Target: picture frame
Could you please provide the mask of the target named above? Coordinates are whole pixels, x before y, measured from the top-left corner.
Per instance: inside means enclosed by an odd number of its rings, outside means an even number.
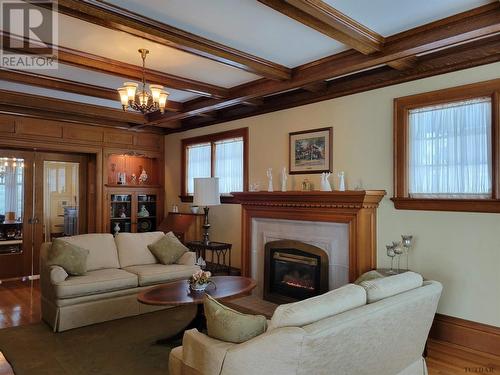
[[[326,127],[289,133],[289,174],[311,174],[316,173],[331,172],[332,164],[333,127]]]

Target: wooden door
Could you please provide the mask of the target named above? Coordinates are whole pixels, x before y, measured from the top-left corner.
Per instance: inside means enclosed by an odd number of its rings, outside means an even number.
[[[35,170],[34,174],[35,190],[35,219],[33,239],[34,250],[33,259],[33,274],[39,274],[39,250],[43,242],[48,242],[59,236],[87,233],[87,187],[88,155],[35,152]],[[64,187],[70,179],[75,184],[72,188],[77,194],[60,191],[58,185],[53,192],[49,182],[55,179],[56,184],[64,180]],[[77,165],[78,184],[72,177],[68,177],[64,171],[66,167],[73,167]],[[59,174],[55,176],[48,176],[47,172],[53,166],[60,166],[62,178]],[[53,224],[49,219],[55,211],[57,221],[64,220],[64,224],[59,223]]]
[[[33,254],[32,231],[33,223],[33,153],[25,151],[0,149],[0,163],[2,163],[0,173],[6,173],[5,165],[9,165],[10,170],[14,170],[16,182],[22,189],[22,208],[22,212],[14,221],[5,219],[0,225],[0,279],[6,279],[17,278],[31,274],[31,269]],[[5,184],[5,178],[3,175],[0,179]],[[1,216],[6,216],[6,212],[0,212]],[[5,199],[5,189],[1,197]],[[4,211],[6,206],[2,204],[2,211]],[[18,180],[22,175],[22,183]],[[22,172],[16,174],[15,171]],[[15,167],[12,166],[15,161]]]

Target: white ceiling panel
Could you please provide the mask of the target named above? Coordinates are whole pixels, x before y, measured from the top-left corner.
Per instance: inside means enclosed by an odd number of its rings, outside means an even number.
[[[59,78],[98,86],[115,89],[122,86],[124,82],[133,80],[98,72],[88,70],[59,63],[58,65],[58,69],[47,69],[45,70],[39,69],[35,72],[44,75]],[[192,93],[165,87],[170,94],[169,99],[175,101],[181,102],[193,99],[200,96]],[[117,100],[119,100],[118,93],[117,95]],[[155,82],[146,82],[149,83],[157,83]]]
[[[342,44],[254,0],[126,0],[107,0],[111,3],[178,28],[234,48],[289,67],[293,67],[337,53],[348,48]]]
[[[82,103],[90,104],[114,108],[121,109],[121,105],[119,101],[115,101],[71,93],[65,92],[33,86],[9,82],[0,80],[0,89],[29,94],[50,97],[50,98],[66,100]]]
[[[136,51],[140,48],[147,48],[150,52],[146,61],[146,66],[152,69],[224,87],[230,87],[261,78],[259,76],[204,58],[200,57],[168,47],[122,32],[113,30],[60,14],[59,19],[59,45],[110,58],[116,60],[137,65],[142,65],[140,54]]]
[[[376,0],[323,0],[338,10],[376,32],[384,36],[388,36],[416,27],[483,5],[496,1],[494,0]]]

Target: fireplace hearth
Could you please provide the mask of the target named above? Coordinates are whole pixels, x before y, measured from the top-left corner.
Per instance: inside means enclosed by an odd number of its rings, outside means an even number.
[[[287,303],[312,297],[328,291],[328,256],[326,252],[315,246],[298,241],[289,240],[269,241],[265,246],[264,295],[264,299],[277,303]]]

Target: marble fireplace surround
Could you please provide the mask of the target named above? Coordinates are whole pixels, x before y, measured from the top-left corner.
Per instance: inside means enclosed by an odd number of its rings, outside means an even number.
[[[242,208],[242,275],[254,278],[257,282],[257,293],[261,294],[263,282],[264,244],[270,241],[284,239],[297,240],[320,247],[329,254],[330,290],[353,280],[364,272],[376,268],[376,210],[380,201],[386,193],[384,190],[365,190],[367,191],[301,192],[250,192],[232,193]]]

